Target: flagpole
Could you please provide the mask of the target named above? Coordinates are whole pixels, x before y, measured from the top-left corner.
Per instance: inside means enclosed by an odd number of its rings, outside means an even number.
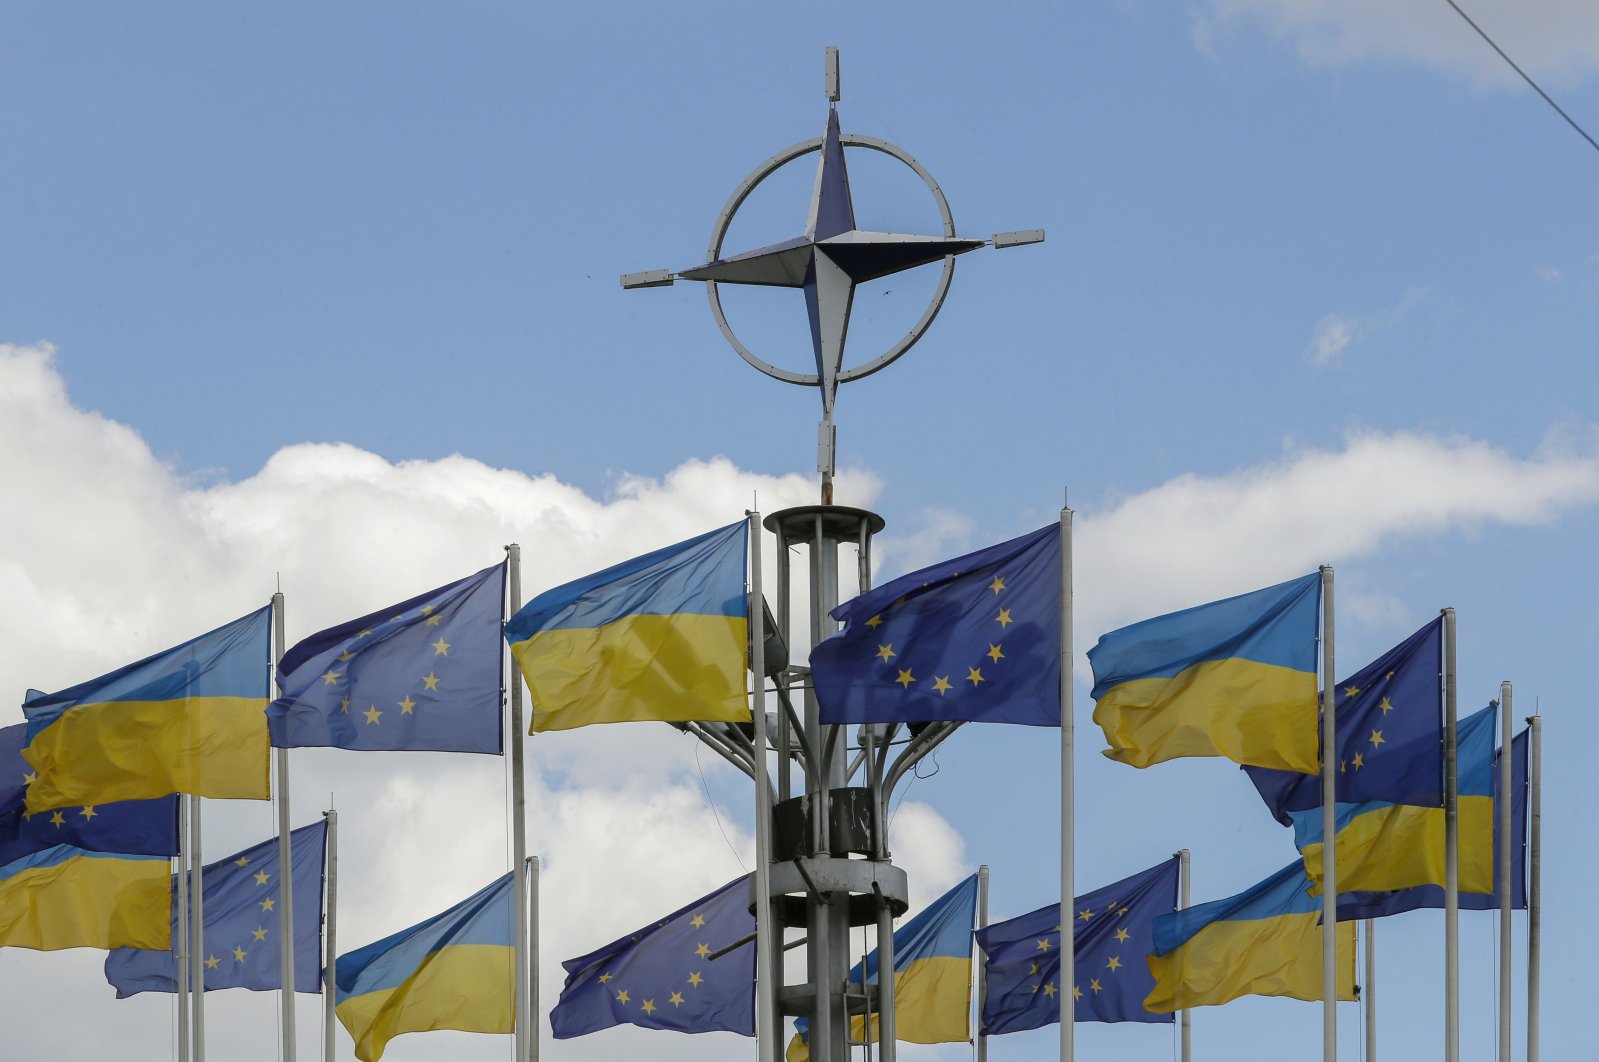
[[[1073,1062],[1075,1029],[1075,931],[1071,908],[1074,901],[1074,734],[1073,574],[1072,527],[1073,511],[1064,503],[1060,515],[1062,595],[1060,681],[1061,718],[1060,807],[1060,893],[1062,910],[1060,952],[1060,971],[1061,1027],[1059,1033],[1059,1062]]]
[[[1323,1062],[1337,1062],[1337,954],[1336,787],[1337,744],[1335,710],[1336,687],[1334,621],[1334,574],[1332,566],[1320,566],[1322,598],[1322,755],[1321,759],[1323,859],[1322,887],[1323,983]]]
[[[760,1062],[775,1062],[779,1040],[773,979],[782,958],[774,949],[770,876],[772,805],[767,751],[768,747],[765,702],[765,614],[762,581],[761,521],[759,511],[746,511],[748,521],[750,590],[748,606],[750,639],[751,709],[753,727],[756,854],[755,858],[756,976],[756,1016],[757,1056]]]
[[[179,853],[177,861],[176,882],[177,981],[178,991],[178,1062],[190,1062],[191,1026],[189,965],[190,967],[188,880],[190,846],[188,805],[191,798],[180,794],[178,807]]]
[[[1495,809],[1499,833],[1499,842],[1497,854],[1500,923],[1499,932],[1499,1062],[1511,1062],[1512,1008],[1512,865],[1513,746],[1512,683],[1502,680],[1500,692],[1500,735],[1499,794]]]
[[[290,789],[288,749],[276,748],[279,879],[280,884],[279,911],[279,940],[281,960],[281,987],[282,1055],[284,1062],[296,1062],[295,981],[295,963],[292,874]],[[272,595],[274,649],[273,656],[274,666],[280,663],[286,649],[285,630],[284,594],[280,590]]]
[[[977,1003],[978,1013],[976,1047],[976,1062],[987,1062],[987,1037],[983,1030],[982,1016],[986,1008],[987,990],[986,962],[978,964],[977,973]],[[990,868],[984,863],[978,870],[978,929],[987,928],[989,922],[988,904],[989,896]]]
[[[537,1062],[539,1055],[538,1017],[540,1013],[539,940],[539,921],[540,899],[539,891],[541,867],[539,857],[531,856],[527,858],[529,889],[529,952],[528,961],[529,987],[531,1028],[532,1034],[529,1038],[529,1051],[532,1062]]]
[[[327,825],[327,864],[324,951],[323,1030],[324,1049],[323,1062],[334,1062],[335,1056],[334,1030],[335,1026],[337,933],[336,929],[338,856],[337,851],[337,811],[330,808],[324,815]]]
[[[1376,972],[1375,953],[1375,919],[1368,918],[1362,921],[1365,941],[1365,975],[1362,996],[1363,1005],[1365,1012],[1365,1057],[1363,1062],[1377,1062],[1376,1002],[1375,997]]]
[[[525,821],[523,686],[515,656],[510,654],[510,721],[508,737],[511,755],[513,891],[516,897],[515,910],[514,1053],[516,1062],[527,1062],[531,1057],[528,1052],[529,1031],[533,1026],[528,1005],[529,972],[527,939],[528,934]],[[521,608],[520,546],[514,542],[504,547],[508,557],[508,587],[511,615]]]
[[[1445,1062],[1459,1062],[1458,883],[1458,776],[1456,660],[1456,622],[1454,608],[1446,608],[1441,611],[1444,618],[1445,653],[1445,737],[1444,741],[1445,795],[1445,912],[1446,958],[1445,982],[1446,998]]]
[[[203,877],[201,796],[192,796],[189,801],[190,833],[193,843],[190,871],[190,975],[194,1032],[192,1049],[194,1062],[204,1062],[204,984]]]
[[[1180,909],[1187,909],[1190,905],[1190,893],[1191,887],[1190,868],[1191,858],[1190,851],[1185,848],[1175,854],[1179,857]],[[1192,1045],[1191,1008],[1185,1008],[1180,1011],[1180,1062],[1192,1062]]]
[[[1541,954],[1541,736],[1542,724],[1541,715],[1535,715],[1527,719],[1530,727],[1529,770],[1530,781],[1529,808],[1530,814],[1528,859],[1530,866],[1530,878],[1528,886],[1528,937],[1527,1020],[1528,1033],[1527,1062],[1538,1062],[1539,1058]]]

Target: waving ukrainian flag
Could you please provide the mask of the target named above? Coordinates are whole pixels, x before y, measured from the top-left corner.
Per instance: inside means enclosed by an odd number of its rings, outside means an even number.
[[[1137,623],[1103,635],[1088,654],[1095,678],[1093,719],[1102,728],[1109,746],[1105,756],[1138,767],[1187,756],[1224,756],[1236,762],[1312,774],[1319,770],[1317,659],[1317,636],[1320,606],[1320,575],[1313,574],[1282,584]]]
[[[535,702],[530,732],[569,729],[598,723],[705,720],[738,722],[750,719],[746,679],[748,599],[744,582],[749,524],[740,522],[625,562],[543,593],[524,605],[505,627],[505,634]]]
[[[182,792],[203,797],[266,799],[268,795],[269,736],[264,711],[268,695],[269,606],[183,644],[53,695],[30,690],[24,702],[28,744],[23,754],[39,776],[27,790],[26,807],[31,813],[76,804],[146,799]]]

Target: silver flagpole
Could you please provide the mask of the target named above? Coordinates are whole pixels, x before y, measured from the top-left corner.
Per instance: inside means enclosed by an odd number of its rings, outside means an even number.
[[[755,866],[757,1058],[762,1062],[777,1060],[780,1041],[772,975],[780,966],[772,931],[772,904],[770,886],[772,800],[768,764],[768,745],[765,700],[765,614],[762,582],[761,521],[759,512],[751,510],[746,513],[748,523],[750,588],[749,607],[751,690],[751,709],[754,732],[754,758],[756,858]],[[891,1020],[885,1032],[892,1035]],[[885,1057],[892,1058],[892,1048]]]
[[[190,839],[188,806],[191,798],[180,794],[178,813],[179,844],[180,852],[177,860],[176,883],[176,906],[178,1013],[178,1062],[189,1062],[192,1030],[191,1026],[189,966],[190,962],[188,899]]]
[[[1445,652],[1445,706],[1446,710],[1444,754],[1445,781],[1445,912],[1446,958],[1445,982],[1446,998],[1445,1062],[1459,1062],[1458,885],[1458,777],[1457,744],[1456,633],[1454,609],[1446,608],[1441,611],[1444,617]]]
[[[295,1009],[295,956],[294,939],[289,761],[287,748],[276,748],[275,752],[277,763],[277,798],[279,876],[279,931],[281,990],[282,1049],[284,1062],[296,1062],[297,1055]],[[284,596],[280,590],[272,596],[274,647],[274,668],[286,650]]]
[[[1190,905],[1191,882],[1190,871],[1191,856],[1189,849],[1183,849],[1176,853],[1179,859],[1180,895],[1180,909],[1187,909]],[[1192,1030],[1191,1021],[1192,1009],[1185,1008],[1180,1011],[1180,1062],[1192,1062]]]
[[[1061,1027],[1059,1031],[1059,1062],[1073,1062],[1075,1030],[1075,932],[1072,908],[1075,899],[1074,884],[1074,696],[1072,519],[1075,512],[1064,504],[1060,516],[1062,598],[1060,671],[1061,675],[1060,871],[1061,921],[1059,997],[1061,1001]]]
[[[1541,715],[1535,715],[1527,720],[1530,726],[1529,771],[1529,846],[1528,855],[1530,878],[1528,885],[1528,942],[1527,1017],[1528,1035],[1527,1062],[1539,1062],[1541,944]]]
[[[986,962],[980,962],[977,969],[977,1005],[978,1017],[977,1022],[978,1034],[976,1040],[976,1062],[987,1062],[987,1037],[982,1031],[982,1016],[986,1007],[987,991]],[[990,868],[985,864],[980,866],[978,873],[978,929],[986,928],[989,924],[988,907],[990,875]]]
[[[529,1008],[530,1022],[529,1050],[532,1062],[537,1062],[539,1055],[540,1030],[539,923],[540,898],[539,894],[540,874],[541,867],[539,857],[532,856],[527,858],[528,870],[530,915],[529,952],[528,960],[530,1004]]]
[[[203,857],[201,820],[202,798],[193,795],[190,800],[190,832],[193,843],[190,871],[190,979],[193,996],[192,1013],[194,1027],[193,1048],[193,1062],[204,1062],[204,960],[206,956],[203,925]]]
[[[1322,880],[1323,961],[1323,1062],[1337,1062],[1337,932],[1336,817],[1336,778],[1337,748],[1335,706],[1336,686],[1334,620],[1334,572],[1331,566],[1320,567],[1322,598],[1322,770],[1323,875]]]
[[[525,819],[523,686],[515,656],[510,655],[510,720],[508,737],[511,755],[513,892],[516,898],[515,904],[514,1055],[516,1062],[525,1062],[531,1057],[528,1053],[529,1032],[533,1027],[528,1004],[529,981]],[[520,545],[513,542],[505,547],[508,557],[508,588],[511,615],[521,608]]]
[[[1365,1062],[1377,1062],[1377,1015],[1375,993],[1376,975],[1375,952],[1375,919],[1368,918],[1363,921],[1363,931],[1365,942],[1365,974],[1362,997],[1365,1014]]]
[[[335,1026],[337,934],[336,930],[337,894],[337,811],[331,809],[323,814],[327,822],[327,861],[324,948],[323,1021],[323,1062],[334,1062],[335,1056],[334,1030]]]
[[[1512,1008],[1512,891],[1511,884],[1512,864],[1513,744],[1512,683],[1503,680],[1500,692],[1500,734],[1499,795],[1495,808],[1499,837],[1497,853],[1500,925],[1499,930],[1499,1062],[1511,1062]]]

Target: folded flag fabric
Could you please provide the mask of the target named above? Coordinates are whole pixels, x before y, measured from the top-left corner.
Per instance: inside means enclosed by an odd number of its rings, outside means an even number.
[[[1337,886],[1340,894],[1352,891],[1389,891],[1445,882],[1445,815],[1442,807],[1420,807],[1374,801],[1336,806]],[[1493,756],[1496,709],[1490,706],[1459,721],[1457,729],[1459,844],[1459,891],[1491,894],[1493,886]],[[1324,846],[1322,815],[1320,809],[1291,812],[1296,847],[1303,853],[1306,870],[1312,880],[1320,881]]]
[[[1419,909],[1442,909],[1445,905],[1445,889],[1437,885],[1425,885],[1390,891],[1351,891],[1339,889],[1338,916],[1340,920],[1383,917]],[[1514,738],[1512,746],[1512,836],[1511,905],[1513,909],[1526,910],[1527,797],[1529,732],[1525,729]],[[1497,809],[1494,813],[1491,850],[1494,862],[1494,891],[1490,893],[1459,892],[1459,908],[1466,910],[1497,910],[1500,905],[1501,874],[1498,858],[1499,821]],[[1496,751],[1493,772],[1494,800],[1499,801],[1499,760],[1503,749]]]
[[[1242,893],[1157,917],[1154,921],[1154,951],[1146,960],[1156,983],[1144,1005],[1150,1011],[1167,1013],[1192,1007],[1224,1004],[1245,995],[1285,996],[1305,1000],[1323,1000],[1321,902],[1298,860]],[[1355,999],[1355,924],[1341,923],[1337,931],[1337,999]]]
[[[973,934],[978,886],[976,874],[964,880],[894,932],[895,1037],[897,1041],[926,1044],[969,1041],[970,1027]],[[789,1062],[808,1061],[808,1019],[795,1020],[795,1035],[786,1052]],[[873,1014],[869,1037],[863,1016],[852,1017],[850,1038],[856,1042],[878,1042],[878,1017]],[[866,984],[879,984],[878,951],[874,948],[863,960]],[[848,979],[857,986],[862,980],[862,964],[857,962]]]
[[[567,977],[559,1001],[549,1016],[554,1037],[563,1040],[623,1024],[688,1033],[723,1031],[755,1036],[754,986],[756,949],[753,939],[755,920],[749,909],[749,877],[745,875],[651,925],[585,955],[563,962]],[[743,941],[742,945],[717,956],[723,949]]]
[[[22,754],[39,777],[27,790],[26,807],[31,813],[67,806],[154,798],[176,793],[225,798],[267,799],[269,748],[263,709],[267,703],[270,611],[269,606],[186,643],[52,695],[31,689],[24,700],[28,743]]]
[[[506,567],[503,563],[408,600],[310,636],[284,654],[278,673],[279,697],[266,709],[272,743],[278,747],[331,746],[356,750],[426,750],[499,754],[502,747],[502,624]]]
[[[505,626],[505,635],[533,698],[532,732],[567,729],[594,724],[654,720],[674,722],[696,720],[743,722],[750,720],[747,682],[748,606],[745,579],[749,525],[742,521],[626,562],[540,594],[520,609]]]
[[[36,776],[21,755],[27,737],[25,723],[0,729],[0,945],[48,951],[77,947],[111,948],[125,945],[165,947],[168,942],[166,917],[170,872],[168,856],[177,853],[177,798],[69,807],[34,813],[25,810],[26,791]]]
[[[1105,756],[1138,767],[1186,756],[1223,756],[1240,763],[1312,774],[1319,770],[1317,640],[1321,598],[1319,573],[1274,586],[1141,622],[1104,634],[1088,654],[1095,678],[1093,719],[1102,729],[1109,745]]]
[[[203,929],[201,939],[205,991],[236,987],[259,991],[281,989],[281,904],[283,886],[278,841],[275,837],[203,868]],[[326,836],[326,822],[321,821],[290,832],[292,871],[290,878],[294,907],[295,991],[319,994],[322,980],[321,937]],[[177,992],[177,956],[172,949],[150,950],[120,948],[107,955],[104,974],[120,999],[144,992]],[[174,942],[179,913],[174,899],[168,912]]]
[[[1074,899],[1072,906],[1074,957],[1075,1021],[1171,1023],[1171,1014],[1145,1010],[1144,1001],[1156,984],[1145,960],[1153,945],[1154,918],[1176,910],[1180,861],[1177,857]],[[983,928],[975,936],[984,954],[987,991],[981,1021],[983,1035],[995,1035],[1039,1028],[1061,1022],[1060,983],[1062,927],[1059,903]]]
[[[447,1029],[483,1033],[511,1033],[514,1026],[515,937],[513,879],[509,873],[443,913],[336,959],[335,1012],[355,1042],[355,1055],[363,1062],[377,1062],[389,1041],[400,1034]]]
[[[1443,807],[1443,759],[1442,618],[1430,623],[1337,686],[1335,719],[1337,734],[1337,800],[1346,803],[1377,801],[1414,806]],[[1283,825],[1292,825],[1291,813],[1318,809],[1321,804],[1320,776],[1248,766],[1244,768],[1272,813]]]
[[[822,723],[883,723],[958,720],[1060,726],[1061,544],[1059,524],[1052,524],[1024,536],[905,575],[834,608],[830,616],[845,623],[843,629],[819,643],[809,657]]]

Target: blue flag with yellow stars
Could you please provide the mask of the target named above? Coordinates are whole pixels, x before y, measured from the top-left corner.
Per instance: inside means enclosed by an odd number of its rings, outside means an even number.
[[[277,837],[203,868],[203,918],[204,986],[207,991],[231,988],[272,991],[281,987],[281,916],[277,908],[283,893]],[[320,993],[322,974],[321,936],[326,820],[293,830],[291,837],[296,992]],[[145,991],[177,992],[175,952],[121,948],[111,951],[105,962],[105,975],[120,999]],[[174,896],[171,907],[174,924],[178,913]],[[173,930],[174,948],[179,935]]]
[[[356,750],[424,750],[500,754],[502,747],[502,620],[506,564],[502,563],[472,576],[305,638],[284,655],[278,673],[279,697],[266,709],[272,744],[279,747],[330,746]]]
[[[895,579],[835,608],[831,613],[845,628],[818,644],[809,657],[822,723],[882,723],[963,720],[1046,726],[1060,726],[1061,544],[1059,524]]]
[[[1384,802],[1423,807],[1443,806],[1443,767],[1442,620],[1440,616],[1336,687],[1336,717],[1338,769],[1337,796],[1338,803]],[[1284,825],[1292,825],[1291,814],[1321,807],[1320,776],[1252,766],[1244,767],[1275,818]]]
[[[568,975],[558,1003],[549,1016],[555,1038],[571,1038],[622,1024],[689,1033],[726,1031],[754,1037],[755,920],[749,909],[749,877],[744,876],[653,924],[586,955],[563,962]],[[712,954],[747,938],[743,945],[712,959]]]
[[[1180,859],[1175,858],[1073,900],[1074,935],[1075,1021],[1170,1023],[1174,1016],[1146,1011],[1142,1002],[1155,985],[1145,959],[1153,945],[1153,919],[1176,909]],[[985,956],[987,995],[982,1017],[982,1033],[993,1035],[1029,1030],[1060,1022],[1060,969],[1061,907],[1055,904],[979,930],[975,937]]]

